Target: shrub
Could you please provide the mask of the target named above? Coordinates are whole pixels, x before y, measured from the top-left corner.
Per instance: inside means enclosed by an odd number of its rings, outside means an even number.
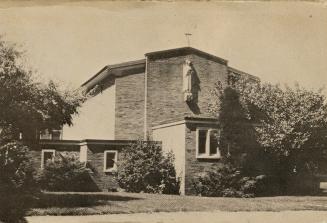
[[[264,183],[265,176],[262,175],[254,177],[252,176],[244,176],[241,171],[237,169],[230,164],[223,164],[223,165],[212,169],[208,171],[201,176],[198,176],[193,182],[193,187],[197,195],[203,196],[216,197],[253,197],[261,194],[265,187]]]
[[[41,189],[49,191],[75,191],[79,192],[84,191],[92,191],[97,190],[95,185],[90,175],[90,170],[85,167],[86,163],[80,162],[77,155],[70,153],[64,152],[62,153],[57,153],[53,161],[49,160],[48,161],[45,166],[41,173],[40,179]]]
[[[161,148],[161,145],[153,142],[138,141],[123,149],[123,151],[118,163],[118,172],[117,179],[120,187],[129,192],[163,193],[166,194],[177,194],[179,189],[179,183],[176,177],[175,169],[173,163],[174,159],[173,154],[169,153],[164,155]]]
[[[22,145],[16,142],[11,142],[1,146],[0,147],[0,221],[9,222],[23,222],[25,213],[28,209],[34,199],[35,195],[37,195],[39,191],[36,181],[35,172],[30,162],[29,161],[31,157],[28,156],[28,147]]]

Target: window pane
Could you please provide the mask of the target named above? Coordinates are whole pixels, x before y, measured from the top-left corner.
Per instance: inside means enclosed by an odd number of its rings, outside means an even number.
[[[115,153],[107,152],[106,155],[106,169],[110,169],[114,167],[115,161]]]
[[[44,154],[44,160],[43,158],[44,164],[45,165],[46,164],[48,160],[52,160],[53,156],[53,152],[44,152],[43,156]]]
[[[60,140],[60,135],[62,134],[58,131],[53,131],[52,134],[52,140]]]
[[[198,141],[199,139],[198,147],[199,145],[198,152],[200,154],[204,154],[206,151],[206,140],[207,130],[199,130],[199,137]]]
[[[218,145],[217,138],[218,134],[217,130],[211,130],[210,133],[210,155],[218,154],[217,153],[217,149]]]

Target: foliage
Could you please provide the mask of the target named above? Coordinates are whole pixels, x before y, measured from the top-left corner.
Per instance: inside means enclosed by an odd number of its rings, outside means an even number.
[[[42,189],[49,191],[92,191],[96,190],[89,173],[89,169],[85,168],[85,163],[79,161],[79,157],[74,154],[66,152],[58,153],[53,160],[53,161],[49,159],[41,173],[40,180],[40,184]]]
[[[262,175],[254,177],[245,176],[242,172],[229,163],[225,163],[224,165],[218,166],[205,173],[201,176],[197,177],[193,182],[193,187],[197,194],[202,196],[217,197],[253,197],[262,194],[263,182],[264,176]]]
[[[11,142],[1,146],[0,149],[0,221],[9,222],[18,222],[22,221],[25,212],[29,207],[34,197],[38,193],[38,188],[35,176],[35,172],[29,161],[32,157],[27,156],[28,152],[28,148],[20,143],[15,142]]]
[[[248,115],[241,102],[240,97],[237,91],[230,87],[226,87],[219,96],[220,107],[217,113],[218,119],[220,126],[221,132],[219,140],[222,148],[222,152],[228,159],[232,164],[238,166],[248,173],[248,174],[252,174],[260,169],[258,163],[259,150],[259,146],[256,140],[254,127],[255,123],[254,120],[250,119]]]
[[[124,149],[118,163],[118,174],[117,179],[120,186],[124,189],[129,192],[163,193],[166,194],[174,194],[178,193],[179,185],[176,175],[173,163],[174,158],[171,153],[164,155],[161,148],[161,145],[150,141],[138,141],[125,148]]]
[[[287,192],[288,182],[296,178],[297,174],[311,176],[319,171],[319,166],[326,161],[323,154],[323,150],[327,148],[327,139],[326,135],[327,123],[327,108],[326,99],[321,90],[316,91],[303,88],[297,84],[293,87],[276,85],[251,81],[245,78],[241,78],[236,82],[234,86],[223,89],[219,83],[214,91],[215,101],[210,104],[211,111],[216,113],[222,124],[225,134],[224,140],[233,145],[233,143],[244,151],[249,151],[248,148],[256,148],[260,150],[254,153],[259,153],[264,165],[264,172],[268,175],[275,176],[279,184],[280,192],[283,193]],[[238,139],[244,137],[243,131],[249,133],[253,140],[252,146],[243,143]],[[244,124],[249,126],[248,130],[241,127],[239,120]],[[225,104],[222,99],[228,97],[228,93],[230,102]],[[234,102],[238,100],[240,105],[238,108],[233,101],[234,96]],[[232,112],[232,110],[238,110],[238,116],[236,111]],[[237,137],[239,132],[242,137]],[[238,127],[233,129],[232,125]]]
[[[278,85],[266,84],[253,84],[245,83],[238,85],[238,91],[242,94],[242,99],[246,105],[254,106],[262,114],[254,113],[249,114],[254,118],[259,119],[260,124],[256,128],[258,140],[264,148],[271,150],[279,156],[287,156],[294,152],[298,152],[304,149],[313,149],[322,147],[326,147],[326,139],[322,131],[326,130],[327,124],[327,108],[326,99],[321,90],[315,91],[309,90],[299,86],[298,84],[293,88],[286,86],[284,89]]]
[[[0,198],[1,196],[0,210],[1,220],[9,222],[20,221],[30,203],[27,200],[37,193],[38,188],[34,181],[33,172],[31,165],[31,159],[26,157],[29,152],[27,146],[31,146],[38,138],[40,131],[47,129],[57,129],[65,124],[72,125],[72,115],[77,113],[77,109],[85,99],[83,95],[76,91],[72,92],[67,90],[60,89],[58,85],[50,81],[47,85],[36,81],[33,77],[33,71],[25,65],[24,52],[18,50],[16,45],[5,41],[0,37],[0,149],[0,165],[1,170],[0,177]],[[15,142],[19,137],[20,133],[22,133],[23,142],[25,146]]]
[[[76,91],[72,92],[67,90],[60,89],[58,85],[51,81],[46,85],[36,81],[32,75],[33,71],[24,65],[24,54],[17,49],[16,45],[6,42],[0,37],[0,124],[0,141],[9,141],[12,139],[17,139],[19,133],[23,133],[24,139],[28,140],[35,139],[39,132],[45,129],[56,129],[65,124],[72,125],[72,115],[77,113],[77,109],[85,99],[83,95]]]

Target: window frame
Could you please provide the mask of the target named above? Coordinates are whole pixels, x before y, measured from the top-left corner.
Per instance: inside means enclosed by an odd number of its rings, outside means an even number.
[[[44,153],[49,152],[50,152],[54,155],[52,155],[52,160],[53,162],[55,155],[55,151],[56,153],[55,149],[42,149],[41,154],[41,169],[44,169],[44,164],[45,166],[44,160],[45,162],[44,157]]]
[[[117,165],[118,155],[118,151],[116,150],[105,150],[104,153],[104,166],[103,170],[104,172],[108,172],[108,173],[117,171]],[[108,169],[106,168],[107,164],[107,153],[111,153],[115,154],[114,162],[114,166],[113,167]]]
[[[219,149],[219,144],[218,142],[217,150],[216,154],[214,154],[210,155],[210,138],[211,134],[209,134],[213,131],[217,131],[219,135],[220,134],[220,130],[216,128],[204,127],[197,127],[196,130],[196,158],[199,159],[219,159],[221,158],[220,147]],[[206,136],[205,149],[205,153],[199,153],[199,144],[200,146],[199,137],[199,131],[206,131]]]

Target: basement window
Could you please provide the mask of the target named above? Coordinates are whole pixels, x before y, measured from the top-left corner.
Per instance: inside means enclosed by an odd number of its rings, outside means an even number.
[[[117,170],[117,158],[118,152],[114,150],[106,150],[104,153],[104,172],[113,172]]]
[[[41,153],[41,169],[43,169],[46,164],[49,160],[52,161],[54,160],[55,154],[55,150],[53,149],[43,149]]]
[[[204,128],[198,128],[196,131],[196,158],[215,159],[221,158],[221,154],[219,148],[219,144],[217,138],[219,138],[220,132],[220,131],[216,129]]]

